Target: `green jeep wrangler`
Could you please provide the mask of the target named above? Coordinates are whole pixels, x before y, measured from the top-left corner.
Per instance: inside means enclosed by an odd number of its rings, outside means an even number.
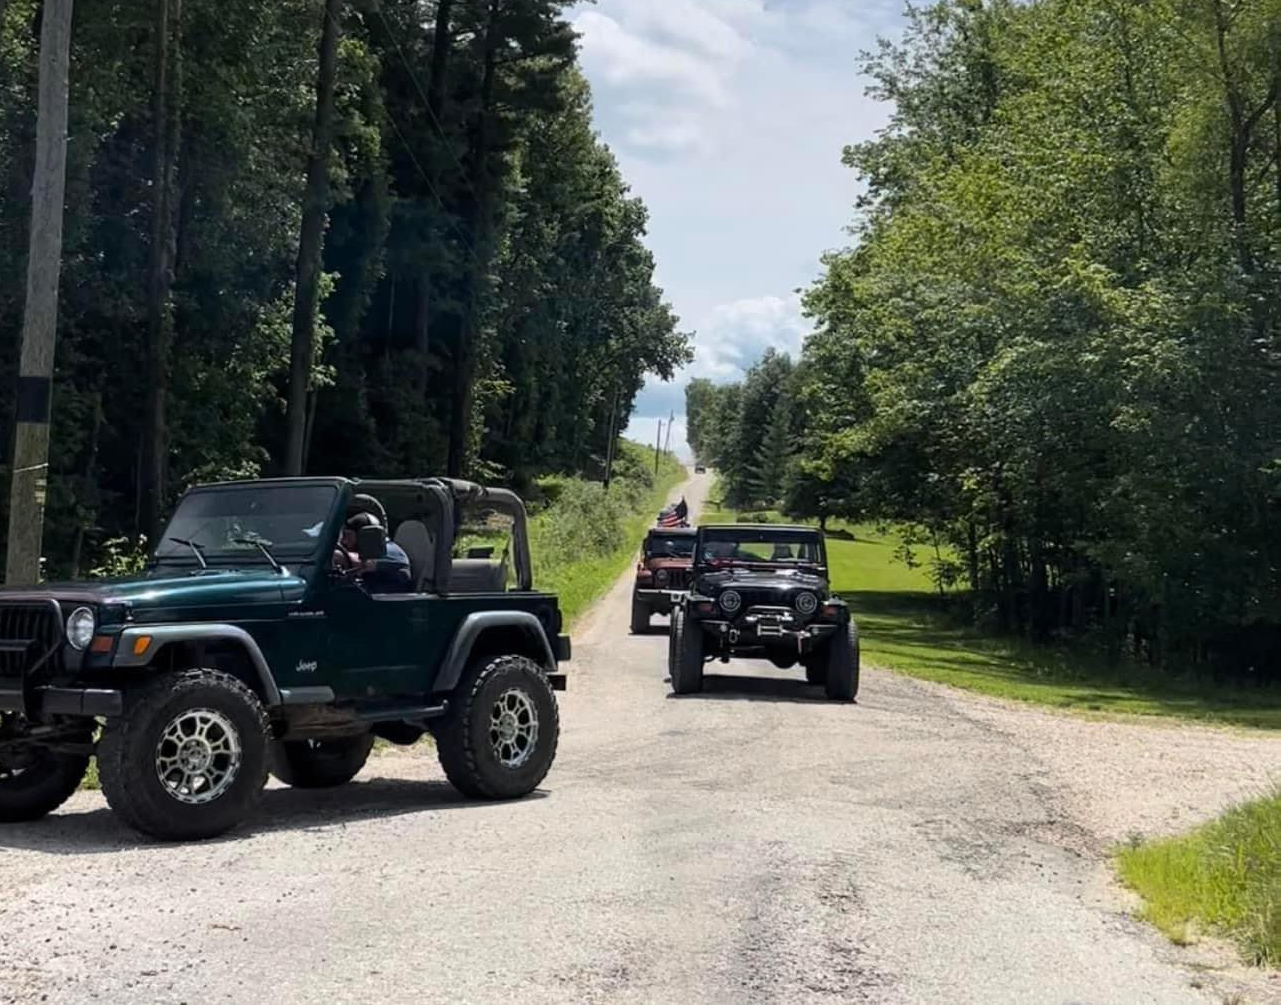
[[[555,691],[566,686],[557,664],[571,653],[555,595],[533,591],[524,505],[515,493],[455,480],[356,481],[340,477],[236,482],[198,487],[184,494],[144,574],[136,578],[0,591],[0,822],[33,821],[55,810],[78,788],[94,755],[106,801],[126,824],[150,836],[174,840],[207,838],[230,830],[255,809],[269,772],[291,787],[320,788],[346,784],[361,770],[377,737],[406,746],[431,733],[446,777],[465,796],[499,800],[527,795],[542,782],[554,759],[560,730]],[[402,579],[388,588],[371,573],[386,565],[390,528]],[[348,525],[363,525],[343,540]]]

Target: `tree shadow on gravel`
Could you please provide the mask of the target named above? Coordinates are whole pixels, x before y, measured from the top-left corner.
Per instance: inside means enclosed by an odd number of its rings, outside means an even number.
[[[703,692],[689,695],[668,694],[669,699],[685,701],[711,700],[726,701],[762,701],[786,703],[826,704],[827,700],[822,687],[811,685],[803,680],[784,678],[775,678],[730,674],[707,674],[704,678]]]
[[[413,780],[371,777],[367,782],[359,780],[330,791],[268,787],[255,813],[241,826],[227,834],[199,844],[215,844],[286,831],[317,831],[339,825],[432,811],[494,808],[502,804],[462,798],[449,783],[438,780]],[[61,811],[35,823],[0,826],[0,847],[61,855],[95,854],[144,847],[182,847],[182,842],[160,842],[137,833],[123,825],[105,805],[84,811]],[[543,799],[549,794],[540,789],[520,801]]]

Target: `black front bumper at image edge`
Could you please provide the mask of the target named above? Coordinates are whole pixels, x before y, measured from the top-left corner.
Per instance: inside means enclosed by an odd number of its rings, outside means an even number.
[[[72,716],[107,717],[120,716],[123,712],[123,692],[112,689],[71,688],[42,686],[31,689],[29,697],[21,690],[9,686],[6,680],[0,687],[0,712],[13,712],[22,714],[29,718],[35,718],[46,715],[68,715]]]

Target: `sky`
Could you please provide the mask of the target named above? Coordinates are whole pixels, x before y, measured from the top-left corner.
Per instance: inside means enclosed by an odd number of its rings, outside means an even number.
[[[684,387],[693,376],[734,382],[770,346],[797,354],[810,327],[801,314],[798,291],[818,278],[822,253],[848,245],[859,181],[840,161],[844,145],[871,137],[886,122],[887,108],[864,95],[867,82],[858,72],[858,53],[900,30],[901,0],[599,0],[576,9],[572,18],[580,34],[581,60],[592,86],[596,129],[618,158],[625,178],[651,212],[647,243],[657,259],[656,280],[681,319],[681,330],[694,332],[695,360],[670,383],[651,379],[639,398],[626,435],[653,441],[659,419],[677,413],[671,444],[685,456]]]

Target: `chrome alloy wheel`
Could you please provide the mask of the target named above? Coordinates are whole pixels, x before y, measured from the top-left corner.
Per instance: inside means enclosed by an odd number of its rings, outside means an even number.
[[[221,797],[235,780],[240,768],[242,753],[240,737],[233,723],[221,712],[205,708],[185,710],[173,719],[165,729],[156,748],[155,759],[157,774],[167,794],[179,802],[189,805],[207,804]]]
[[[503,766],[512,769],[519,768],[529,760],[537,747],[539,724],[536,707],[530,695],[522,689],[513,687],[503,692],[493,704],[489,734],[496,757]]]

